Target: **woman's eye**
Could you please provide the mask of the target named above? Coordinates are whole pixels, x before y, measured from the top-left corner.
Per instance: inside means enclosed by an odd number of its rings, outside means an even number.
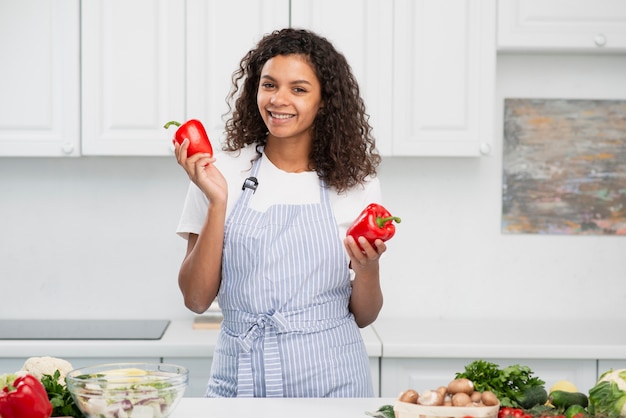
[[[294,92],[299,93],[304,93],[307,91],[303,88],[299,87],[295,87],[293,90]]]
[[[262,84],[262,87],[266,89],[270,89],[274,87],[274,84],[267,82]]]

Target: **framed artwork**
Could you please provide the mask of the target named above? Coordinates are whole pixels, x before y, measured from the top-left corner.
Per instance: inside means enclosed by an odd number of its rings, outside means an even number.
[[[626,235],[626,100],[513,99],[507,97],[504,104],[503,185],[502,196],[502,232],[509,234],[567,234],[590,235]]]

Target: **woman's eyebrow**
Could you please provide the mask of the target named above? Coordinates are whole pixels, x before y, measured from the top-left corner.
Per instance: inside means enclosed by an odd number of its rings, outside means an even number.
[[[312,83],[307,80],[303,79],[301,80],[293,80],[288,83],[293,85],[296,84],[305,84],[312,85]],[[270,75],[262,75],[261,78],[264,79],[275,82],[276,80],[275,78]]]

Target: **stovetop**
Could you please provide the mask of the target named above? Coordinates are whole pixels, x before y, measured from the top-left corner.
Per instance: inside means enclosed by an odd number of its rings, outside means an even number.
[[[67,319],[52,320],[48,319],[27,319],[23,320],[0,320],[0,340],[156,340],[161,339],[170,322],[162,319],[149,320],[103,319],[85,319],[81,320]]]

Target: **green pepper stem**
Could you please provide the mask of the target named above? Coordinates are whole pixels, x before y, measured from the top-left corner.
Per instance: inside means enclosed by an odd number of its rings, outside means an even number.
[[[175,125],[175,126],[179,127],[182,125],[179,122],[175,121],[168,121],[164,126],[165,129],[168,129],[171,125]]]
[[[383,218],[379,217],[376,217],[376,221],[377,225],[379,228],[383,228],[387,222],[391,221],[395,221],[397,223],[401,223],[401,218],[392,216]]]

